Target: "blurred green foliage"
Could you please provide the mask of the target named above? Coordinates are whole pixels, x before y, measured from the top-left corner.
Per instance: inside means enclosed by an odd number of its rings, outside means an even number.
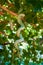
[[[0,2],[1,6],[5,6],[6,7],[10,10],[18,14],[22,14],[20,13],[25,14],[24,20],[26,21],[23,21],[23,24],[25,24],[25,29],[23,31],[22,30],[20,34],[22,35],[21,40],[23,37],[24,41],[19,43],[18,49],[16,48],[15,48],[14,44],[16,43],[14,42],[21,38],[17,37],[16,32],[20,27],[19,22],[18,24],[17,20],[15,16],[13,16],[7,12],[0,8],[0,65],[43,65],[43,0],[0,0]],[[12,26],[11,24],[11,27],[9,22],[12,22],[13,24]],[[13,30],[11,30],[11,28],[13,25]],[[1,12],[5,13],[2,15]]]

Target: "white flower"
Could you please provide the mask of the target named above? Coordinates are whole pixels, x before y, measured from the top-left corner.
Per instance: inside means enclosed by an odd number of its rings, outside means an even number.
[[[40,58],[43,59],[43,54],[42,55],[41,53]]]
[[[30,58],[29,62],[33,62],[34,61]]]
[[[20,43],[22,44],[19,48],[23,50],[23,49],[27,51],[28,49],[28,44],[25,42]]]

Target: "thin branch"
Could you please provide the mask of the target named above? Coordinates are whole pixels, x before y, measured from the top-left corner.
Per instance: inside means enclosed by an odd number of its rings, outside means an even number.
[[[9,10],[4,6],[1,6],[0,4],[0,8],[1,8],[13,16],[17,16],[19,15]]]
[[[1,8],[13,16],[19,17],[17,16],[20,16],[16,13],[11,11],[4,6],[1,6],[0,4],[0,8]],[[24,21],[25,21],[24,18],[24,17],[20,19]]]

